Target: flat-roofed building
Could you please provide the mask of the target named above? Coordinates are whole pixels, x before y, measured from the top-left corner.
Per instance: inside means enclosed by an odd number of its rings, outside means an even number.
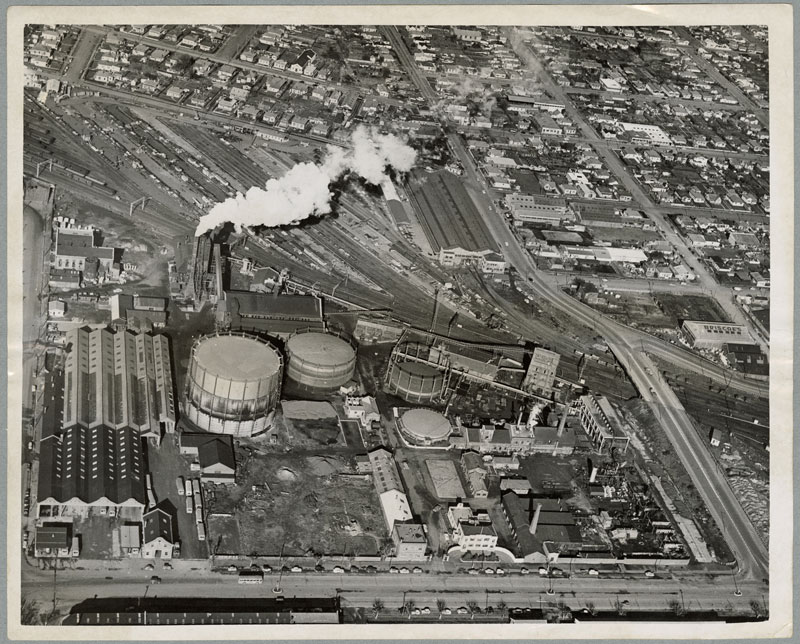
[[[631,439],[621,429],[622,421],[605,396],[584,395],[579,398],[576,406],[582,427],[598,452],[603,453],[616,448],[626,451]]]
[[[402,561],[423,561],[426,559],[427,541],[422,525],[415,523],[395,523],[392,532],[392,538],[395,548],[395,552],[394,559]]]
[[[731,343],[743,345],[748,344],[757,344],[745,326],[731,323],[700,321],[687,321],[683,322],[682,329],[694,348],[711,349],[721,349],[725,345]]]
[[[542,393],[543,395],[548,396],[552,393],[553,386],[560,360],[560,354],[538,346],[534,351],[523,382],[522,387],[525,391]]]
[[[218,302],[217,317],[222,326],[231,330],[264,333],[274,336],[287,337],[299,330],[323,330],[322,306],[320,299],[312,295],[301,295],[285,294],[277,295],[246,291],[224,291],[224,297]]]
[[[565,221],[574,221],[574,215],[568,207],[565,199],[553,196],[515,193],[506,196],[506,202],[516,223],[538,223],[556,226],[560,225]]]

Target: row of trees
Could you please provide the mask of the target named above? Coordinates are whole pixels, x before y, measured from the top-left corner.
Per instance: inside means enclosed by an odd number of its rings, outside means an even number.
[[[400,613],[408,615],[408,619],[411,619],[413,612],[417,607],[415,600],[408,599],[399,609]],[[375,599],[372,606],[374,612],[373,619],[376,620],[380,614],[385,610],[385,603],[380,599]],[[480,613],[481,609],[478,603],[474,601],[467,601],[466,607],[470,614],[473,620],[476,613]],[[447,603],[441,599],[436,600],[436,607],[439,614],[439,620],[443,617],[447,608]],[[503,600],[496,604],[496,609],[504,614],[508,610],[508,606]]]

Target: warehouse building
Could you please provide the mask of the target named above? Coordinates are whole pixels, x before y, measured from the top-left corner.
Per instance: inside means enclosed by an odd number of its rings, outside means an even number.
[[[141,438],[147,438],[158,445],[164,433],[174,431],[175,420],[169,346],[165,337],[82,327],[68,332],[64,373],[58,383],[63,390],[63,410],[61,422],[44,424],[40,447],[39,486],[37,512],[39,517],[86,516],[93,511],[136,521],[141,520],[146,498],[144,488],[145,465]]]
[[[440,171],[425,178],[420,185],[411,190],[411,195],[420,216],[420,222],[433,251],[438,255],[439,262],[447,266],[480,265],[483,257],[492,253],[497,254],[499,250],[475,205],[460,179],[448,171]]]
[[[694,348],[705,349],[721,349],[727,344],[732,343],[742,345],[756,343],[745,326],[731,323],[700,321],[684,321],[681,328]]]
[[[53,266],[58,269],[68,269],[84,272],[88,262],[99,266],[101,272],[106,273],[111,271],[114,261],[115,249],[110,247],[95,246],[95,230],[90,227],[74,227],[66,228],[56,227],[56,239]]]
[[[563,198],[540,195],[515,193],[506,196],[506,202],[516,225],[527,223],[538,223],[559,226],[565,221],[574,221],[574,215],[568,207],[566,202]]]

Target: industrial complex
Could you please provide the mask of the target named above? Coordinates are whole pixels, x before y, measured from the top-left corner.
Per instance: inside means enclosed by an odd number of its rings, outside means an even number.
[[[25,244],[22,583],[30,624],[115,627],[324,624],[356,623],[559,622],[610,619],[761,621],[769,615],[769,221],[764,30],[757,27],[504,27],[110,24],[25,26]]]

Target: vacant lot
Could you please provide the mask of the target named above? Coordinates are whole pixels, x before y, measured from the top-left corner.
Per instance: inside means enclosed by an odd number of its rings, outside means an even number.
[[[656,300],[663,314],[670,319],[673,325],[678,326],[682,320],[697,320],[719,322],[726,322],[730,321],[721,308],[712,298],[692,295],[679,295],[663,293],[656,296]]]
[[[378,553],[386,534],[379,502],[370,477],[352,475],[352,456],[349,452],[317,454],[270,453],[263,450],[238,449],[237,455],[239,485],[216,487],[216,497],[209,505],[209,513],[232,514],[236,521],[215,519],[208,528],[222,530],[222,535],[210,534],[213,544],[221,537],[222,542],[235,546],[234,531],[238,534],[240,554],[278,555],[283,551],[288,556],[339,554],[373,555]]]

